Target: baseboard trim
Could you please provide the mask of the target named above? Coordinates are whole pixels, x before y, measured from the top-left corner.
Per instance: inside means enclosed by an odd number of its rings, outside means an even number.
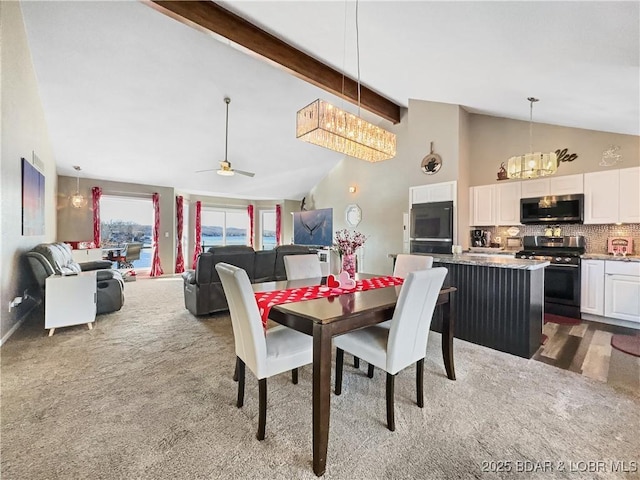
[[[24,322],[27,317],[26,314],[24,317],[14,324],[14,325],[0,340],[0,348],[10,337]]]
[[[34,304],[24,313],[12,327],[0,340],[0,348],[10,337],[24,322],[35,309],[42,303],[40,299],[33,297],[29,296],[28,298],[35,300]]]
[[[605,324],[620,326],[633,329],[640,330],[640,323],[635,322],[631,321],[611,318],[592,314],[582,313],[580,317],[584,320],[589,320]]]

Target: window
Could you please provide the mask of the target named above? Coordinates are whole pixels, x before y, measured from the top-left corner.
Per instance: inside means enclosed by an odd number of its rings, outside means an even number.
[[[152,244],[153,208],[152,198],[141,198],[107,195],[103,195],[100,201],[101,241],[103,249],[110,249],[124,247],[126,243],[137,242],[142,242],[143,246],[140,255],[140,259],[133,261],[133,267],[138,268],[150,268],[151,264]]]
[[[212,246],[229,245],[249,245],[247,233],[249,229],[249,219],[246,210],[226,210],[203,207],[201,212],[202,240],[203,250]]]
[[[275,210],[261,210],[260,229],[260,234],[262,249],[265,250],[276,248],[276,214]]]

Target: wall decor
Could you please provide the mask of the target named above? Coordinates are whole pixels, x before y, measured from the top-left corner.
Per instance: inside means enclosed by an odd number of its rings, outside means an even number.
[[[568,150],[569,149],[565,148],[561,150],[560,149],[556,150],[555,153],[557,157],[557,164],[559,167],[561,162],[571,162],[578,158],[578,155],[574,153],[570,154],[568,154]]]
[[[499,169],[497,173],[497,180],[504,180],[508,179],[508,177],[507,170],[506,170],[504,162],[502,162]]]
[[[362,217],[362,213],[360,207],[356,204],[351,204],[346,207],[345,214],[345,219],[347,224],[355,228],[360,222]]]
[[[294,244],[316,246],[332,246],[333,242],[333,208],[293,212],[293,234]]]
[[[25,158],[21,158],[22,166],[22,236],[43,235],[45,232],[45,176],[39,171],[29,162]]]
[[[439,154],[434,153],[433,146],[433,141],[430,144],[430,153],[422,159],[421,165],[421,169],[424,173],[428,175],[432,175],[438,172],[442,165],[442,160]]]
[[[607,149],[603,152],[601,160],[598,166],[610,167],[622,162],[622,154],[618,153],[621,148],[616,145],[609,145]]]

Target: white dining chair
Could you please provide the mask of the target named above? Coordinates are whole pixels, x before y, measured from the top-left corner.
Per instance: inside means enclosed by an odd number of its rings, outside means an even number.
[[[297,383],[297,368],[312,363],[312,337],[283,326],[278,326],[264,330],[261,318],[249,278],[245,270],[220,261],[215,267],[220,277],[229,307],[234,335],[238,383],[237,407],[242,408],[244,400],[245,364],[252,371],[259,381],[259,422],[257,440],[263,440],[265,436],[267,393],[267,378],[289,370],[293,372],[294,383]]]
[[[387,372],[386,385],[387,425],[389,430],[395,431],[394,408],[394,385],[395,375],[413,363],[417,363],[416,374],[417,403],[420,408],[424,406],[423,391],[423,380],[424,360],[431,322],[439,293],[447,273],[447,269],[442,267],[410,272],[402,285],[390,329],[376,325],[344,334],[336,337],[333,342],[337,348],[336,360],[335,395],[341,395],[343,358],[346,351]]]
[[[432,268],[433,261],[433,257],[424,255],[398,254],[395,262],[393,274],[393,277],[406,278],[409,273],[418,270],[422,270]]]
[[[432,268],[433,262],[433,257],[422,255],[402,254],[398,254],[395,262],[393,276],[405,279],[408,275],[408,274],[414,271]],[[374,366],[369,363],[367,374],[368,378],[373,378],[374,374]],[[379,324],[378,327],[390,328],[391,324],[391,320]]]
[[[290,255],[284,256],[284,263],[287,280],[292,280],[323,277],[319,258],[317,254],[304,254],[302,255]]]

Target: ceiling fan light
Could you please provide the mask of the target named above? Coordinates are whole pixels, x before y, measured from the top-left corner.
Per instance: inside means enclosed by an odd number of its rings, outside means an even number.
[[[221,169],[217,171],[217,174],[223,176],[232,176],[234,175],[234,171],[232,170],[225,169]]]

